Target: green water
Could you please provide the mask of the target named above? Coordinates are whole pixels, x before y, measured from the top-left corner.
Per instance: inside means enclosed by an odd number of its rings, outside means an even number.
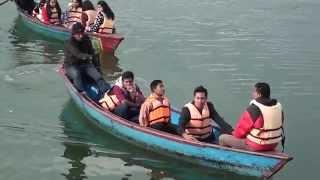
[[[116,0],[108,1],[116,13],[118,29],[126,38],[120,46],[115,57],[103,56],[103,69],[108,80],[114,80],[124,69],[136,72],[137,80],[146,94],[149,81],[162,78],[166,83],[167,93],[173,105],[179,108],[191,99],[193,87],[201,84],[209,88],[209,96],[225,119],[234,125],[238,117],[248,104],[252,85],[261,80],[271,83],[273,97],[278,98],[285,108],[287,137],[286,149],[295,159],[273,178],[282,180],[317,179],[320,144],[318,139],[320,87],[319,14],[320,2],[316,0],[271,0],[267,1],[247,0],[169,0]],[[49,40],[23,27],[12,2],[0,7],[0,161],[0,179],[46,179],[50,180],[69,179],[164,179],[250,179],[246,177],[211,169],[206,169],[148,152],[127,144],[112,137],[90,124],[72,102],[56,70],[63,53],[61,43]],[[67,1],[60,1],[65,8]]]

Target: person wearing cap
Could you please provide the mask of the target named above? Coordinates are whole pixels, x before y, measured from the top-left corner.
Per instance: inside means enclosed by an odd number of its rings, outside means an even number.
[[[99,89],[99,94],[103,94],[110,88],[110,84],[106,83],[101,74],[97,68],[97,64],[94,57],[94,50],[90,39],[84,32],[84,28],[81,23],[75,23],[72,27],[72,34],[70,39],[66,43],[64,53],[65,54],[64,65],[66,72],[67,76],[72,80],[75,86],[80,92],[84,92],[84,86],[82,78],[84,74],[85,75],[90,78],[95,82]]]

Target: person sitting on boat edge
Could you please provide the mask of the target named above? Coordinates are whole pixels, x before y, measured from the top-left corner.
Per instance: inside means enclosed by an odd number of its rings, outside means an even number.
[[[112,10],[109,6],[105,1],[99,1],[97,4],[97,9],[98,13],[93,24],[86,29],[86,31],[90,32],[94,32],[104,34],[108,34],[115,33],[115,16]]]
[[[42,8],[41,13],[42,18],[41,19],[44,23],[48,24],[57,25],[61,25],[61,9],[59,4],[57,0],[47,0],[45,5]]]
[[[83,2],[82,9],[83,10],[82,17],[82,23],[86,28],[84,29],[86,29],[93,25],[95,21],[96,15],[97,17],[97,12],[94,7],[92,3],[90,2],[92,1],[87,0]]]
[[[134,74],[130,71],[125,71],[119,78],[109,92],[105,94],[103,98],[99,101],[103,107],[107,110],[108,110],[119,116],[128,120],[137,121],[138,119],[137,115],[138,116],[141,104],[143,103],[145,98],[144,97],[140,89],[137,84],[134,83]]]
[[[221,133],[232,133],[232,127],[227,123],[223,119],[217,112],[214,107],[213,103],[209,102],[207,99],[208,94],[207,89],[202,86],[199,86],[194,89],[194,100],[188,103],[182,108],[179,121],[178,133],[186,139],[190,140],[206,142],[210,143],[214,143],[218,142],[218,138]]]
[[[72,36],[66,44],[64,52],[65,56],[64,65],[66,71],[66,75],[72,80],[75,86],[79,92],[84,92],[84,86],[83,77],[86,76],[90,78],[95,82],[98,87],[100,94],[103,94],[112,87],[104,80],[100,72],[98,71],[97,66],[99,65],[98,60],[94,58],[94,50],[90,39],[88,35],[84,34],[84,28],[81,23],[75,23],[72,28]]]
[[[82,0],[71,0],[71,2],[69,4],[68,8],[66,12],[67,18],[66,16],[66,21],[64,21],[64,26],[70,29],[71,29],[73,25],[74,24],[78,22],[82,23]]]
[[[255,151],[270,151],[275,149],[278,144],[282,140],[284,136],[283,129],[283,125],[284,117],[281,104],[275,99],[270,99],[270,87],[267,83],[263,82],[259,82],[255,84],[252,92],[252,96],[253,100],[251,101],[249,106],[246,110],[241,116],[232,135],[221,135],[219,139],[219,143],[224,146]]]
[[[163,81],[159,80],[153,80],[150,85],[151,93],[142,105],[140,111],[139,120],[140,126],[146,127],[150,127],[156,129],[164,131],[167,131],[169,128],[169,123],[171,115],[170,104],[169,100],[165,95],[165,87]]]

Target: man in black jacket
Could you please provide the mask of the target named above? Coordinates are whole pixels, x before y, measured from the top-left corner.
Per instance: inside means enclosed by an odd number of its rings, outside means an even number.
[[[110,84],[106,83],[101,74],[97,69],[95,65],[97,61],[94,57],[94,50],[91,42],[88,36],[84,34],[84,27],[79,23],[75,23],[72,28],[72,35],[70,39],[66,44],[64,52],[65,55],[64,66],[65,67],[67,76],[72,80],[75,86],[80,92],[84,91],[83,79],[82,79],[84,75],[90,78],[95,82],[99,89],[100,95],[110,89]]]
[[[22,9],[25,11],[29,12],[27,13],[31,15],[34,8],[35,8],[36,4],[34,1],[35,0],[15,0],[16,4]]]

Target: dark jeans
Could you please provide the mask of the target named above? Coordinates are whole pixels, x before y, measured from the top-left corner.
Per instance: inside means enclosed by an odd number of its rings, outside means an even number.
[[[203,142],[217,144],[219,143],[219,137],[221,134],[221,130],[220,128],[216,128],[214,126],[212,132],[210,136],[202,140],[201,141]]]
[[[99,73],[93,64],[82,64],[80,65],[70,65],[66,66],[66,73],[68,77],[72,80],[75,86],[80,92],[85,90],[84,87],[83,80],[84,76],[86,76],[93,80],[98,87],[99,89],[99,93],[102,94],[112,87],[104,80],[100,72]]]
[[[137,117],[135,116],[138,116],[140,111],[140,109],[138,108],[129,107],[127,104],[122,104],[118,105],[114,110],[113,113],[125,119],[129,120],[133,119],[133,121],[137,121]]]
[[[166,132],[173,134],[177,134],[176,130],[177,129],[171,126],[169,125],[171,124],[158,123],[156,124],[154,124],[150,126],[151,128]]]

